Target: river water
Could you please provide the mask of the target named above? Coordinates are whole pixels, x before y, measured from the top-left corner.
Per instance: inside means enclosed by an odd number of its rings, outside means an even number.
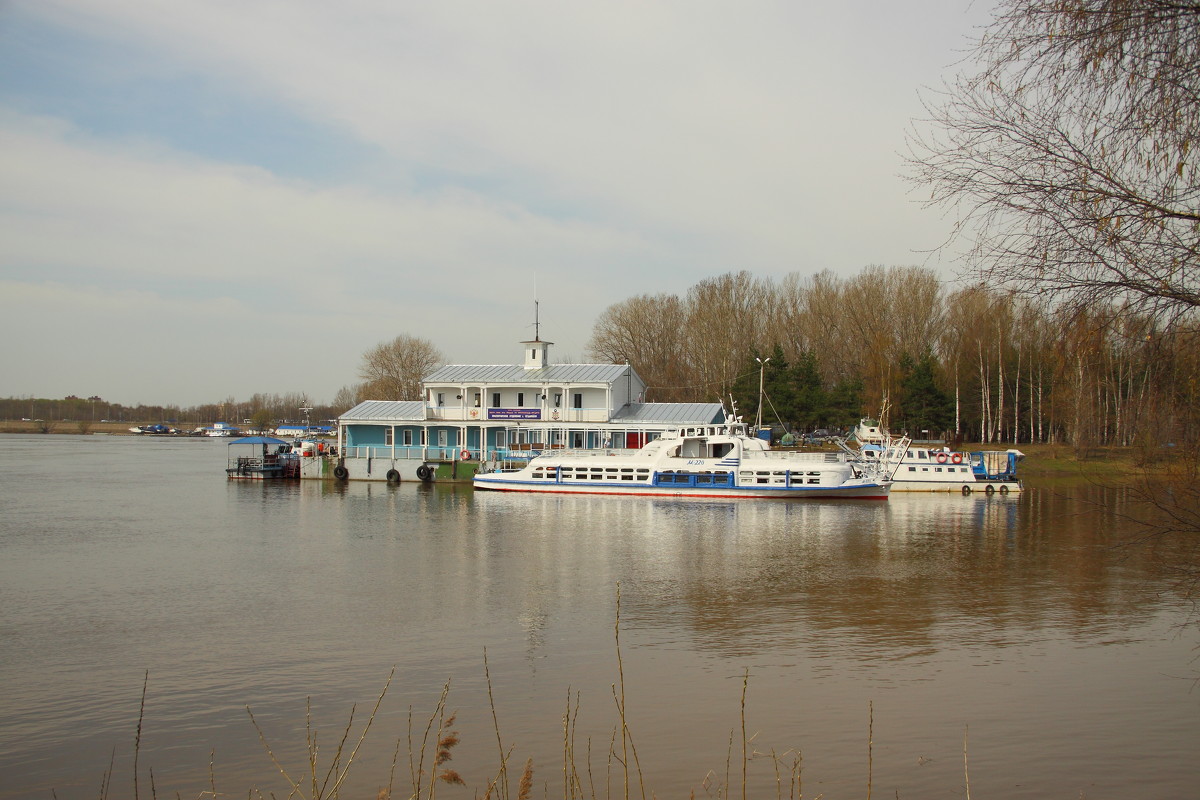
[[[1031,490],[1018,497],[894,496],[888,502],[710,502],[486,494],[455,486],[227,482],[221,441],[122,437],[6,435],[0,443],[0,798],[134,797],[152,797],[288,793],[288,783],[260,740],[308,796],[313,782],[305,748],[315,739],[321,780],[348,729],[343,765],[394,668],[394,676],[341,789],[342,796],[373,797],[394,772],[395,796],[411,794],[410,767],[441,696],[460,739],[449,763],[468,785],[437,784],[440,798],[482,797],[506,753],[512,796],[522,767],[532,758],[535,796],[564,797],[564,763],[579,777],[581,797],[740,797],[744,779],[750,797],[1061,798],[1196,797],[1200,783],[1200,670],[1190,612],[1146,548],[1123,548],[1125,497],[1116,489]],[[633,749],[618,735],[622,699]],[[630,789],[612,749],[630,765]]]

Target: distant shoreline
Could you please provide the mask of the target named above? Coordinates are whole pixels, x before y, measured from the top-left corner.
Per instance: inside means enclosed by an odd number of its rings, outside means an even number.
[[[964,443],[961,448],[968,451],[1018,449],[1026,455],[1018,470],[1023,481],[1032,486],[1042,487],[1090,482],[1110,484],[1127,484],[1145,477],[1168,458],[1169,451],[1165,448],[1154,454],[1155,458],[1147,460],[1145,450],[1139,447],[1097,447],[1078,455],[1070,444],[1013,444],[1001,443]],[[134,434],[129,428],[148,422],[113,422],[63,421],[51,422],[12,420],[0,422],[0,434],[40,434],[105,435],[142,436],[150,438],[212,438],[186,434]],[[205,423],[186,423],[185,430],[203,427]]]

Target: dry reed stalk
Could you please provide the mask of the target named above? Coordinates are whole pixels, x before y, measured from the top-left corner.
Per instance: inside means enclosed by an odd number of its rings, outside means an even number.
[[[138,759],[140,751],[140,746],[148,682],[148,670],[146,670],[144,677],[143,689],[140,702],[138,720],[135,737],[135,742],[133,764],[134,800],[139,800],[138,770]]]
[[[867,794],[867,800],[871,799],[873,776],[873,701],[869,701],[869,722],[868,745],[868,771]]]
[[[501,761],[499,773],[494,784],[499,790],[499,800],[507,800],[510,796],[507,771],[506,767],[508,758],[506,757],[501,735],[494,698],[486,647],[483,649],[484,668],[488,694],[489,706],[491,711],[498,750]],[[490,794],[492,786],[489,784],[488,795]]]
[[[114,747],[110,756],[110,763],[107,770],[103,773],[100,792],[100,800],[107,800],[115,765],[115,758],[116,748]]]
[[[445,783],[465,785],[465,782],[456,770],[443,766],[452,759],[453,748],[459,744],[460,740],[457,732],[453,728],[456,718],[456,714],[452,714],[443,725],[439,723],[439,735],[434,763],[435,768],[442,767],[441,772],[435,777]]]
[[[622,655],[620,645],[620,605],[621,597],[620,582],[616,586],[616,602],[614,631],[619,680],[619,693],[616,686],[612,687],[618,709],[622,743],[622,764],[624,772],[624,789],[623,800],[629,800],[629,775],[628,754],[632,753],[635,765],[642,800],[646,800],[644,780],[631,732],[628,727],[625,706],[625,693]]]
[[[964,727],[963,753],[964,773],[966,796],[966,800],[970,800],[969,776],[967,748],[969,731],[969,726]]]
[[[530,800],[532,792],[533,782],[533,763],[532,758],[529,758],[526,763],[519,782],[518,800]]]
[[[421,798],[424,779],[425,754],[434,722],[444,716],[444,710],[451,683],[447,681],[443,688],[438,701],[426,725],[418,755],[418,762],[413,764],[412,727],[412,716],[410,707],[409,722],[409,760],[410,772],[413,788],[412,798]]]
[[[341,785],[347,776],[372,725],[394,677],[395,670],[394,666],[346,762],[342,766],[342,755],[352,727],[356,706],[352,707],[350,717],[323,783],[317,788],[318,737],[311,724],[311,697],[306,701],[306,734],[309,766],[312,789],[310,800],[338,797]],[[291,787],[290,796],[306,797],[300,786],[291,776],[275,755],[251,709],[247,706],[247,713],[269,757]],[[329,786],[330,779],[334,779],[333,785]],[[214,798],[216,793],[214,784],[213,789]]]
[[[741,784],[741,794],[742,800],[747,800],[747,776],[748,764],[746,726],[746,698],[748,687],[748,668],[746,668],[743,678],[743,682],[740,706],[740,712],[742,747]]]
[[[576,693],[574,710],[572,710],[570,686],[568,688],[566,710],[563,717],[564,800],[573,800],[584,797],[583,786],[577,767],[577,760],[575,754],[575,736],[580,705],[580,693]],[[590,738],[589,740],[589,771],[590,775]]]

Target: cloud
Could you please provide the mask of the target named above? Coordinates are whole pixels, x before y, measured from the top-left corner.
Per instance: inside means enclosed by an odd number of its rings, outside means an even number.
[[[311,356],[302,386],[286,371],[242,369],[235,358],[214,359],[204,382],[179,368],[148,382],[122,361],[128,401],[192,403],[255,391],[306,391],[321,400],[353,380],[362,351],[401,332],[426,336],[457,361],[513,361],[516,342],[532,334],[532,300],[542,299],[543,334],[580,359],[594,318],[610,304],[640,293],[682,292],[702,278],[743,268],[765,277],[830,268],[848,275],[871,263],[912,263],[944,236],[945,226],[916,208],[898,177],[904,127],[919,110],[917,88],[936,79],[970,20],[951,4],[930,0],[919,8],[802,7],[792,3],[485,3],[299,2],[148,4],[131,0],[45,0],[0,11],[9,78],[0,86],[0,278],[22,301],[3,301],[24,326],[38,319],[56,322],[13,377],[14,392],[50,394],[59,352],[97,348],[78,370],[151,336],[172,352],[237,351],[247,346],[226,328],[259,317],[258,352],[303,351]],[[107,304],[128,316],[103,349],[87,340]],[[66,393],[97,391],[72,384]]]

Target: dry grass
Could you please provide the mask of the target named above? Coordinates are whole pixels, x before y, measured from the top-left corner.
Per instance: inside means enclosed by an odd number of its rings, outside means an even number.
[[[614,632],[619,680],[611,686],[618,720],[608,741],[603,792],[598,791],[594,777],[591,739],[582,753],[577,749],[576,730],[580,698],[569,691],[562,721],[562,800],[657,800],[647,789],[626,712],[623,662],[620,650],[620,589],[618,584],[616,621]],[[455,726],[457,714],[447,709],[451,686],[448,681],[418,735],[412,708],[408,712],[407,736],[397,738],[387,784],[377,792],[376,800],[436,800],[440,786],[468,787],[465,779],[449,765],[461,740]],[[287,800],[334,800],[342,796],[347,779],[391,685],[395,671],[394,667],[359,733],[353,737],[355,706],[335,746],[323,764],[320,737],[312,722],[311,701],[306,705],[306,759],[304,776],[293,774],[281,763],[249,706],[246,711],[267,755],[289,787]],[[773,776],[775,800],[803,800],[803,760],[801,750],[761,751],[754,746],[756,735],[749,732],[746,711],[750,680],[748,669],[743,675],[739,727],[731,730],[723,780],[716,781],[711,770],[698,785],[703,795],[729,800],[738,792],[742,800],[750,800],[750,766],[765,761]],[[495,705],[485,651],[484,666],[500,764],[486,784],[472,793],[483,800],[511,800],[508,778],[513,749],[504,745]],[[515,800],[533,800],[535,767],[533,759],[527,758],[517,783]],[[138,759],[149,677],[147,672],[139,712],[134,758],[134,800],[139,800]],[[866,797],[870,800],[873,787],[873,703],[868,710]],[[403,747],[407,750],[409,786],[398,789],[394,778]],[[209,758],[209,787],[197,796],[197,800],[217,799],[214,758]],[[109,798],[116,752],[102,776],[100,800]],[[149,770],[150,798],[158,800],[153,771]],[[967,774],[967,738],[963,735],[963,770]],[[262,790],[252,788],[241,796],[264,798]],[[693,787],[689,800],[695,800],[698,792]]]

